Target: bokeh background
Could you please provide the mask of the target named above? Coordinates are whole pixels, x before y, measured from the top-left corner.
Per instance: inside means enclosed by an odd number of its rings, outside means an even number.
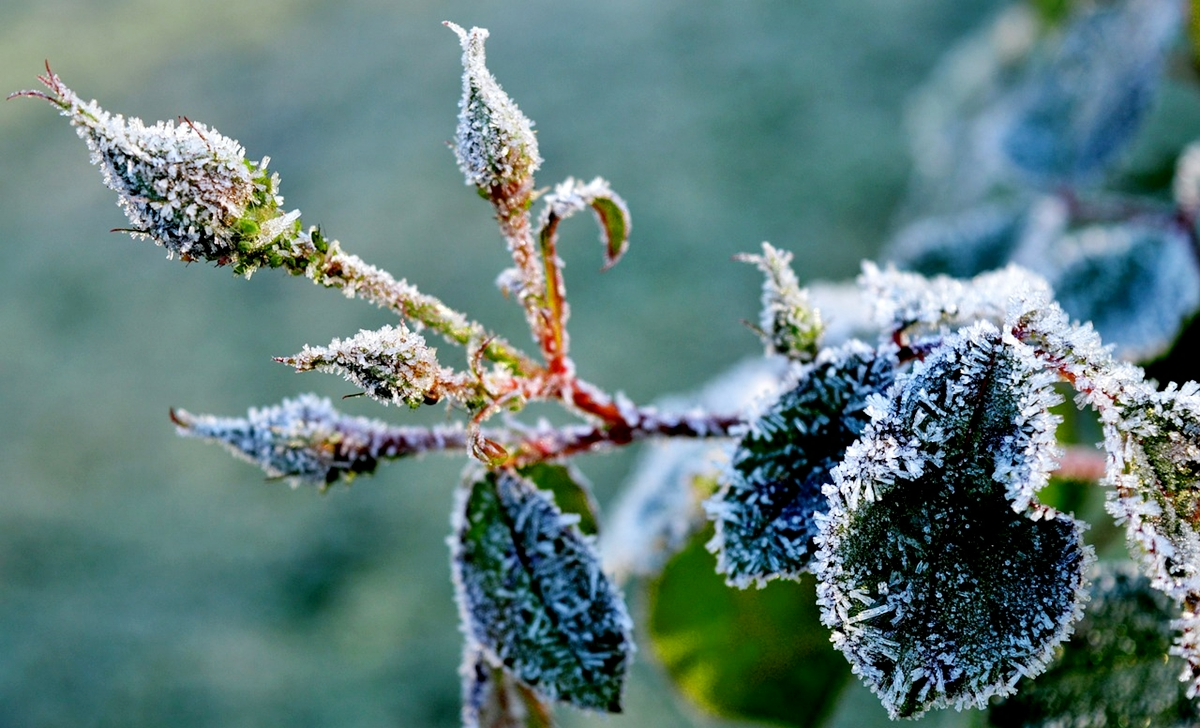
[[[355,253],[410,280],[519,343],[528,341],[518,307],[504,301],[491,283],[507,259],[486,207],[463,183],[445,142],[452,136],[460,91],[460,48],[441,20],[490,27],[489,66],[537,127],[545,163],[538,182],[604,175],[633,208],[633,243],[623,263],[601,276],[595,230],[584,217],[563,229],[573,346],[583,377],[642,402],[692,388],[761,348],[740,320],[756,317],[760,277],[729,258],[766,240],[793,251],[801,278],[850,278],[885,242],[910,166],[902,122],[904,102],[948,45],[1001,4],[990,0],[767,0],[743,3],[414,0],[205,0],[5,0],[0,3],[0,93],[32,87],[45,58],[70,86],[113,111],[153,120],[188,116],[242,141],[251,157],[271,156],[288,203]],[[233,415],[305,390],[338,398],[353,391],[338,378],[295,374],[270,359],[390,321],[369,306],[267,270],[248,282],[209,266],[165,261],[162,250],[110,230],[126,223],[73,131],[46,104],[22,98],[0,104],[0,627],[0,726],[456,726],[459,722],[459,637],[444,540],[460,459],[435,457],[396,465],[326,495],[290,489],[213,448],[175,437],[167,408]],[[560,709],[564,726],[718,726],[677,698],[643,649],[629,681],[626,715],[606,719]],[[634,453],[588,457],[581,463],[604,505],[617,492]],[[835,717],[835,725],[865,725],[883,714],[856,685]],[[402,421],[437,421],[445,412],[402,413],[356,398],[344,410]],[[960,720],[952,713],[927,719],[927,726]],[[444,362],[460,360],[442,344]]]

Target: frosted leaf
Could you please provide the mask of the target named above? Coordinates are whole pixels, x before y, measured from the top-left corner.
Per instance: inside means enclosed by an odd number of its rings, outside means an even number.
[[[985,204],[954,214],[923,219],[902,229],[889,243],[888,256],[899,267],[925,275],[942,275],[964,278],[1002,267],[1009,262],[1020,243],[1027,212],[1024,206],[1014,205]]]
[[[581,535],[575,526],[578,516],[565,516],[547,495],[510,471],[481,474],[460,490],[451,543],[454,580],[465,634],[493,664],[503,664],[515,677],[544,695],[582,707],[611,712],[620,712],[622,684],[632,651],[631,622],[619,593],[602,572],[590,539]]]
[[[599,543],[604,569],[620,581],[632,575],[656,575],[671,557],[685,546],[690,538],[706,521],[701,501],[714,491],[719,474],[726,465],[735,444],[731,441],[710,439],[700,440],[673,439],[649,442],[643,448],[631,473],[611,510]],[[700,393],[661,402],[661,409],[669,411],[697,405],[710,412],[731,413],[750,412],[769,398],[774,400],[787,368],[786,362],[781,356],[745,361],[709,382]]]
[[[436,350],[427,346],[423,337],[401,323],[397,327],[388,326],[372,331],[362,330],[355,336],[344,340],[334,339],[328,347],[306,347],[298,355],[276,359],[302,372],[314,370],[339,374],[363,389],[368,396],[385,404],[406,405],[413,408],[439,401],[445,395],[460,396],[465,386],[453,372],[440,366],[436,358]]]
[[[531,122],[501,88],[486,66],[484,44],[488,34],[487,29],[475,28],[467,31],[455,24],[447,22],[447,26],[459,36],[463,51],[463,91],[454,148],[458,163],[467,184],[486,190],[513,185],[519,186],[529,183],[542,161]]]
[[[875,296],[875,320],[885,331],[904,331],[912,335],[946,335],[959,327],[981,320],[1000,326],[1011,317],[1014,308],[1024,308],[1023,302],[1048,300],[1051,296],[1049,285],[1039,275],[1013,265],[966,280],[956,279],[941,275],[929,277],[898,271],[891,267],[882,270],[870,262],[865,262],[858,284]]]
[[[1072,318],[1090,321],[1106,342],[1115,346],[1117,357],[1132,360],[1148,360],[1165,353],[1183,327],[1200,306],[1200,270],[1186,233],[1176,228],[1129,223],[1121,226],[1095,226],[1072,233],[1059,241],[1056,251],[1060,259],[1059,269],[1051,280],[1058,302]]]
[[[91,162],[100,167],[105,184],[119,195],[118,203],[128,218],[133,236],[150,238],[184,261],[207,260],[222,265],[233,263],[236,272],[248,275],[259,265],[288,266],[302,270],[314,249],[293,250],[293,244],[302,236],[298,210],[286,214],[280,208],[284,199],[277,194],[278,177],[267,172],[267,158],[258,163],[246,160],[241,144],[198,122],[184,120],[177,124],[169,121],[147,126],[138,118],[110,114],[93,101],[85,102],[51,72],[40,78],[51,94],[29,91],[18,94],[46,98],[65,115],[91,150]]]
[[[554,724],[549,706],[544,704],[535,691],[512,677],[501,667],[491,665],[480,651],[468,645],[460,671],[463,679],[463,701],[462,718],[463,728],[553,728]]]
[[[848,448],[844,462],[833,470],[829,514],[819,518],[818,553],[814,563],[823,622],[833,630],[832,640],[893,717],[914,717],[932,708],[980,706],[991,696],[1011,693],[1019,677],[1039,674],[1080,614],[1090,549],[1083,544],[1081,524],[1032,500],[1056,465],[1055,429],[1059,419],[1047,411],[1061,400],[1051,387],[1056,378],[989,324],[981,322],[954,335],[893,385],[886,400],[869,409],[872,419],[862,437]]]
[[[570,177],[555,187],[553,191],[544,196],[545,205],[539,219],[539,236],[554,236],[558,222],[589,207],[593,210],[598,224],[601,229],[601,241],[604,245],[604,269],[612,268],[627,251],[631,224],[629,209],[624,200],[613,192],[607,181],[597,177],[587,184]]]
[[[250,410],[245,418],[193,415],[181,409],[171,413],[180,435],[204,439],[221,445],[239,458],[259,466],[271,477],[288,478],[294,486],[303,483],[315,484],[323,489],[340,478],[373,472],[381,459],[399,457],[424,450],[439,449],[449,441],[461,446],[464,437],[461,429],[419,430],[392,427],[380,421],[345,415],[334,409],[329,400],[305,393],[274,406]]]
[[[1153,726],[1163,728],[1186,728],[1200,724],[1200,713],[1177,678],[1183,663],[1177,659],[1166,659],[1174,633],[1172,622],[1179,611],[1168,597],[1151,589],[1149,581],[1124,564],[1105,563],[1093,579],[1091,600],[1071,639],[1048,669],[1035,680],[1021,680],[1016,694],[991,707],[988,723],[999,728],[1109,728],[1113,726]]]
[[[1082,13],[1070,22],[1059,42],[1046,41],[1055,47],[1041,49],[1043,55],[1031,62],[1025,81],[1015,89],[999,111],[1003,149],[1014,164],[1038,180],[1056,184],[1093,178],[1107,167],[1138,131],[1158,87],[1164,59],[1182,21],[1181,5],[1173,0],[1125,0]]]
[[[577,526],[580,532],[587,536],[595,536],[599,529],[599,509],[590,484],[582,472],[569,461],[564,463],[540,462],[519,469],[520,475],[533,483],[538,489],[551,494],[556,505],[565,513],[578,516]]]
[[[764,241],[762,255],[741,254],[735,259],[756,265],[764,275],[759,331],[769,354],[780,354],[801,362],[811,361],[816,355],[824,327],[820,313],[810,302],[806,291],[800,288],[798,280],[791,267],[792,253],[775,248]]]
[[[1200,385],[1190,381],[1181,387],[1171,385],[1161,392],[1147,388],[1130,390],[1115,405],[1120,416],[1105,418],[1105,446],[1109,461],[1106,482],[1113,487],[1108,506],[1113,515],[1126,526],[1129,539],[1141,555],[1155,588],[1162,590],[1182,603],[1191,600],[1200,602],[1200,398]]]
[[[890,387],[897,364],[893,351],[878,352],[856,340],[836,349],[826,349],[815,362],[800,369],[795,386],[786,392],[753,423],[735,451],[721,490],[704,505],[715,526],[715,535],[708,548],[718,555],[717,572],[725,574],[729,584],[743,589],[753,583],[761,587],[773,578],[794,578],[809,569],[814,550],[812,542],[817,530],[815,515],[829,508],[821,487],[830,480],[830,470],[840,462],[848,445],[860,435],[868,422],[867,399]]]
[[[823,330],[823,342],[825,346],[836,346],[854,339],[869,341],[878,337],[881,331],[874,319],[873,312],[874,302],[855,281],[843,282],[814,281],[805,286],[814,309],[821,311]]]

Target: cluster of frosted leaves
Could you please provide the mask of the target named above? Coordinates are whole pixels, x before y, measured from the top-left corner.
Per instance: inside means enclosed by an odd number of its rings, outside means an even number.
[[[42,79],[54,96],[29,91],[24,94],[43,96],[59,107],[91,150],[92,162],[101,168],[105,184],[115,191],[135,235],[147,236],[185,261],[204,260],[227,264],[267,247],[291,242],[300,235],[299,211],[284,213],[280,208],[284,199],[276,194],[278,179],[266,171],[267,158],[257,163],[246,160],[242,145],[197,122],[159,122],[149,127],[139,119],[110,114],[93,101],[85,102],[50,73]],[[249,274],[257,261],[239,266],[238,272]]]
[[[738,260],[756,265],[764,275],[759,332],[769,354],[779,354],[797,361],[808,362],[816,356],[824,327],[819,311],[810,302],[807,292],[800,287],[797,277],[791,267],[792,253],[775,248],[764,241],[762,255],[745,254],[738,256]]]
[[[601,230],[601,241],[604,246],[604,270],[616,264],[628,249],[631,220],[628,207],[624,200],[613,191],[606,180],[598,177],[587,183],[569,177],[543,197],[544,206],[538,222],[539,236],[553,235],[558,222],[588,208],[592,209]]]
[[[619,593],[602,571],[591,541],[576,529],[577,515],[564,515],[548,495],[511,471],[494,471],[472,477],[460,492],[451,542],[453,571],[465,636],[489,664],[503,667],[513,676],[543,695],[581,707],[619,713],[623,680],[632,653],[631,622]]]
[[[514,678],[501,667],[491,665],[480,651],[468,647],[460,670],[463,681],[463,697],[462,718],[463,728],[553,728],[554,724],[549,706],[543,703],[535,691]]]
[[[828,514],[819,518],[818,553],[814,563],[823,622],[832,629],[832,640],[893,717],[914,717],[932,708],[980,706],[991,696],[1011,693],[1018,678],[1040,673],[1081,613],[1090,549],[1083,543],[1081,526],[1069,517],[1037,504],[1033,497],[1056,465],[1055,418],[1048,409],[1061,401],[1052,388],[1055,377],[1023,347],[984,321],[956,333],[869,406],[870,424],[833,473]]]
[[[1185,687],[1177,678],[1183,664],[1176,658],[1167,658],[1174,633],[1172,622],[1178,610],[1169,598],[1151,588],[1148,579],[1137,574],[1128,562],[1117,563],[1102,563],[1098,576],[1093,577],[1091,600],[1074,633],[1045,672],[1034,680],[1021,681],[1017,693],[990,707],[989,723],[998,728],[1107,728],[1113,726],[1154,726],[1164,728],[1183,728],[1200,724],[1200,708],[1187,696]]]
[[[865,411],[868,398],[884,391],[892,384],[897,363],[893,348],[878,351],[855,340],[837,349],[827,349],[811,364],[801,368],[795,385],[756,419],[737,447],[720,491],[704,505],[715,525],[715,535],[708,547],[718,555],[717,572],[725,574],[729,584],[743,589],[752,584],[762,587],[773,578],[793,578],[809,570],[817,528],[815,517],[829,508],[821,487],[830,481],[830,471],[841,461],[847,447],[862,434],[869,419]]]
[[[671,557],[685,547],[689,539],[706,522],[702,501],[714,492],[719,474],[728,462],[735,443],[725,440],[673,439],[649,442],[644,446],[632,471],[610,511],[599,544],[605,571],[620,581],[634,575],[648,576],[659,573]],[[749,414],[777,397],[789,364],[781,357],[764,357],[743,362],[715,378],[698,393],[661,401],[657,404],[663,411],[677,411],[699,406],[710,412]]]
[[[437,402],[447,393],[457,393],[461,388],[454,373],[440,366],[436,357],[436,350],[427,346],[424,337],[401,324],[394,327],[389,325],[377,330],[363,330],[347,340],[334,339],[328,347],[305,347],[298,355],[277,359],[301,372],[314,370],[338,374],[362,388],[369,397],[385,404],[405,405],[413,408]]]
[[[463,91],[454,148],[458,163],[467,183],[484,190],[528,181],[541,164],[536,137],[530,121],[503,90],[486,66],[484,44],[488,34],[487,29],[473,28],[468,31],[452,23],[445,24],[459,36],[463,51]]]
[[[307,482],[323,488],[343,476],[373,472],[380,459],[394,456],[392,430],[387,424],[380,421],[346,415],[334,409],[329,400],[310,394],[304,394],[269,407],[250,409],[246,417],[217,417],[209,415],[194,415],[178,409],[172,413],[180,434],[217,443],[239,458],[259,466],[271,477],[289,479],[294,486]]]

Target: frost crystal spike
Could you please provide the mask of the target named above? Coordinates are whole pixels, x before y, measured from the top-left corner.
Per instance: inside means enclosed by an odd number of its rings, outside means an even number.
[[[632,651],[631,623],[620,594],[603,573],[590,539],[581,535],[575,525],[579,516],[563,514],[549,496],[509,470],[477,476],[461,490],[452,540],[452,565],[465,634],[493,665],[503,665],[511,674],[543,695],[585,708],[620,713],[623,680]]]
[[[821,517],[815,566],[823,622],[833,629],[832,639],[893,717],[915,717],[932,708],[983,706],[990,696],[1011,693],[1018,678],[1040,673],[1081,613],[1085,570],[1091,558],[1078,522],[1033,502],[1033,496],[1055,465],[1055,418],[1047,410],[1060,400],[1050,387],[1055,378],[1038,363],[1027,359],[991,325],[981,322],[954,336],[870,407],[872,422],[833,473],[829,516]]]

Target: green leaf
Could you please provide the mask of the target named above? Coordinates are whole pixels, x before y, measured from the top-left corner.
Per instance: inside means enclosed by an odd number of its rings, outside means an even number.
[[[1166,728],[1183,728],[1200,724],[1200,711],[1187,695],[1186,685],[1177,679],[1185,664],[1176,657],[1167,657],[1174,633],[1172,622],[1178,612],[1169,597],[1152,589],[1149,580],[1136,574],[1131,564],[1106,564],[1094,582],[1093,594],[1085,616],[1060,655],[1044,674],[1033,680],[1021,680],[1016,694],[993,706],[989,712],[990,724],[999,728],[1025,728],[1061,726],[1076,728],[1104,728],[1112,726],[1152,726]]]
[[[649,584],[649,628],[652,647],[676,684],[692,700],[712,713],[732,718],[769,721],[788,726],[818,726],[829,713],[851,673],[848,664],[829,644],[828,631],[819,624],[813,577],[806,575],[798,582],[778,580],[759,590],[731,590],[714,571],[714,558],[703,546],[712,534],[711,527],[693,537],[689,545],[669,562],[659,577]]]
[[[598,532],[598,507],[591,489],[582,473],[572,465],[541,462],[520,469],[519,473],[530,480],[539,488],[552,493],[556,504],[564,512],[578,515],[580,519],[577,525],[582,534],[595,536]]]
[[[829,512],[817,540],[820,550],[814,565],[823,622],[835,630],[832,639],[893,717],[915,717],[932,708],[982,706],[990,696],[1010,693],[1018,677],[1040,673],[1081,612],[1085,571],[1091,557],[1078,521],[1036,503],[1034,497],[1054,467],[1056,418],[1048,410],[1061,400],[1052,387],[1055,377],[1008,343],[995,327],[982,322],[953,336],[894,386],[885,409],[877,409],[864,435],[848,449],[845,461],[834,470]]]
[[[461,489],[452,544],[452,565],[465,636],[476,644],[491,664],[502,664],[511,674],[543,695],[585,708],[614,712],[621,711],[621,689],[632,650],[631,623],[620,595],[603,573],[590,539],[579,534],[576,515],[564,515],[547,494],[510,470],[482,474]]]
[[[615,193],[604,179],[597,177],[587,184],[570,177],[556,186],[554,190],[544,196],[545,207],[539,218],[538,237],[543,240],[554,238],[557,234],[557,226],[559,222],[588,207],[593,210],[601,230],[601,242],[605,245],[603,271],[615,265],[627,250],[631,225],[629,210],[623,199]]]

